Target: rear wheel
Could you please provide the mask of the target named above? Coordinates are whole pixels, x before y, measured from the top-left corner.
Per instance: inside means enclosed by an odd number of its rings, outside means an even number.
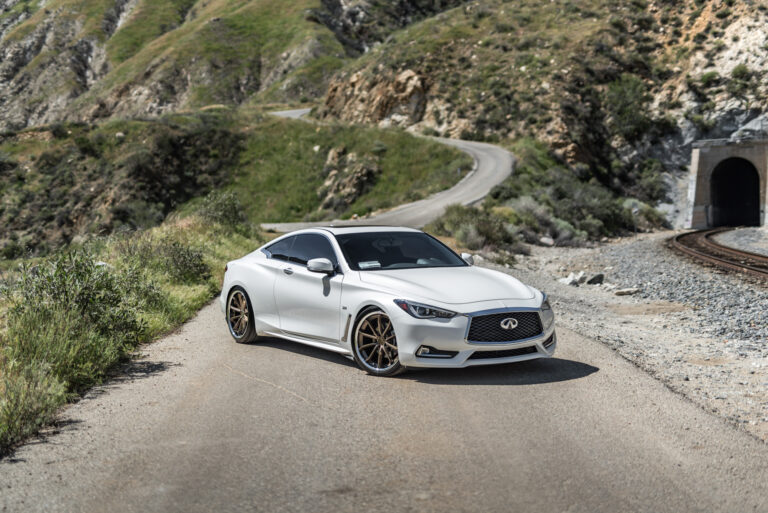
[[[399,363],[397,341],[391,320],[382,310],[374,309],[364,314],[357,323],[353,338],[353,357],[360,368],[371,374],[379,376],[392,376],[402,372],[405,368]]]
[[[228,297],[226,310],[228,327],[231,335],[239,343],[249,343],[256,340],[256,333],[253,321],[253,315],[250,301],[244,289],[240,287],[234,287],[230,292]]]

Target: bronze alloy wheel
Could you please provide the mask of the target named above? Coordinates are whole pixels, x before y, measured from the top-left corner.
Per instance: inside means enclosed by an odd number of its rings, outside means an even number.
[[[227,303],[227,319],[230,332],[233,338],[238,342],[252,342],[255,338],[255,331],[251,321],[250,303],[244,290],[236,286],[232,291],[229,296]]]
[[[359,366],[371,374],[388,376],[396,374],[403,369],[399,361],[396,336],[390,319],[385,313],[379,310],[374,310],[365,314],[356,325],[353,342],[354,357]]]

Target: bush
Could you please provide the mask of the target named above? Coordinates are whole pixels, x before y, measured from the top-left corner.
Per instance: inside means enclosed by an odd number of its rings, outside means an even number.
[[[58,407],[66,400],[65,386],[49,372],[44,364],[25,367],[14,361],[0,365],[4,373],[0,379],[0,455],[2,455],[14,444],[33,434],[52,420]]]
[[[203,219],[210,222],[219,224],[223,227],[236,231],[241,231],[247,228],[247,219],[245,215],[245,210],[237,195],[231,191],[224,192],[218,191],[213,191],[204,197],[199,208],[198,213]]]
[[[208,280],[211,276],[211,271],[209,266],[205,263],[203,252],[199,250],[175,240],[166,239],[160,243],[160,253],[165,261],[168,274],[175,281],[183,284],[202,283]]]
[[[629,141],[637,140],[649,127],[651,123],[645,113],[650,97],[646,91],[646,86],[640,78],[632,74],[624,73],[619,79],[609,84],[605,97],[605,107],[612,119],[611,126],[614,132],[619,134]]]
[[[21,268],[18,282],[7,291],[10,304],[7,321],[6,356],[26,367],[45,364],[56,378],[66,385],[68,391],[78,391],[100,380],[108,368],[139,343],[146,333],[146,326],[138,314],[137,307],[146,288],[134,273],[117,271],[105,265],[99,265],[90,253],[83,251],[74,251],[57,255],[50,260],[35,267],[25,266]]]
[[[588,166],[576,166],[570,167],[554,158],[542,144],[531,140],[520,140],[512,149],[520,159],[512,177],[493,189],[486,201],[490,207],[504,207],[507,219],[530,242],[537,242],[541,235],[551,236],[559,244],[579,244],[588,238],[597,239],[603,236],[614,236],[632,230],[634,226],[631,212],[624,207],[621,196],[597,182]],[[652,196],[663,195],[664,188],[659,167],[649,160],[645,169],[635,177],[635,193]]]
[[[700,78],[700,82],[703,88],[708,88],[717,85],[720,81],[720,77],[717,71],[712,71],[703,74]]]
[[[493,250],[500,249],[508,251],[521,251],[517,240],[513,234],[507,227],[503,219],[486,210],[458,205],[452,205],[447,207],[444,214],[425,229],[437,235],[454,237],[457,241],[470,250],[476,250],[480,249]]]

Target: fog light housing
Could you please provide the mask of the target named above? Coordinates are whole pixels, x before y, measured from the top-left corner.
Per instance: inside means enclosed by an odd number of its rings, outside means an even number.
[[[415,353],[417,357],[428,358],[452,358],[458,354],[458,351],[445,351],[436,349],[430,346],[426,346],[422,345],[417,349],[416,353]]]

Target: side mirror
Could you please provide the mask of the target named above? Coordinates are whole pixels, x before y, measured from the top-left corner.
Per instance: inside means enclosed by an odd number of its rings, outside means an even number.
[[[330,260],[326,258],[317,258],[311,259],[307,262],[307,269],[312,272],[322,273],[329,274],[333,274],[335,270],[334,266]]]
[[[461,257],[464,261],[470,265],[474,265],[474,260],[473,255],[472,255],[468,253],[461,253]]]

